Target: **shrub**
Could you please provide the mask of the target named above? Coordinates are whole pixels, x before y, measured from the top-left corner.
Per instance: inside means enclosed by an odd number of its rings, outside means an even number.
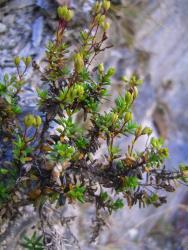
[[[107,210],[109,214],[123,207],[125,202],[130,208],[137,204],[141,207],[152,205],[157,207],[166,202],[165,192],[175,192],[174,181],[180,180],[187,181],[186,174],[188,167],[183,165],[176,171],[167,170],[163,164],[168,155],[168,150],[164,145],[164,141],[160,138],[151,137],[152,132],[151,128],[142,126],[133,121],[132,107],[138,95],[138,87],[143,83],[134,75],[128,80],[123,76],[124,90],[116,99],[110,110],[105,112],[100,112],[100,107],[103,101],[109,98],[109,87],[112,82],[115,72],[114,68],[105,69],[102,63],[93,69],[91,66],[94,59],[97,55],[107,49],[104,44],[107,38],[107,31],[109,27],[106,17],[110,7],[110,1],[105,0],[101,3],[96,2],[92,12],[92,20],[88,30],[81,30],[79,44],[75,51],[69,51],[70,46],[64,42],[63,37],[65,31],[74,14],[67,6],[59,7],[57,11],[59,18],[59,22],[55,40],[48,42],[46,49],[46,57],[47,65],[44,71],[34,62],[32,63],[34,70],[40,72],[44,87],[36,90],[38,97],[38,111],[24,115],[20,102],[19,96],[28,82],[24,79],[32,61],[31,57],[21,58],[17,56],[14,61],[17,73],[10,76],[5,74],[0,84],[0,134],[1,156],[0,179],[0,208],[18,207],[27,204],[32,204],[41,210],[46,201],[62,206],[67,202],[71,203],[78,202],[95,204],[98,216],[101,210]],[[132,137],[132,141],[125,152],[116,145],[117,137]],[[143,136],[148,136],[144,151],[139,152],[134,149],[135,143]],[[106,144],[107,151],[103,154],[104,162],[96,157],[96,152],[100,150],[101,144]],[[79,113],[83,113],[83,121],[78,123],[74,117]],[[57,127],[53,130],[49,128],[55,123]],[[28,238],[26,238],[28,244],[32,244]],[[93,240],[97,237],[96,233]]]

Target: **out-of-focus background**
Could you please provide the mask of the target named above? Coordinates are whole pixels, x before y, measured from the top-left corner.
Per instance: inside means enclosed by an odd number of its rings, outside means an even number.
[[[170,160],[165,164],[171,169],[175,169],[180,162],[188,163],[188,0],[112,0],[112,9],[109,19],[111,23],[111,28],[109,32],[109,44],[114,44],[113,48],[105,52],[98,60],[104,60],[106,67],[113,66],[117,68],[115,81],[112,90],[114,98],[122,87],[119,80],[122,75],[130,76],[133,72],[137,74],[145,81],[140,91],[138,100],[135,106],[134,114],[136,120],[153,127],[155,134],[165,138],[170,152]],[[93,216],[93,209],[89,207],[77,207],[64,209],[64,213],[76,215],[77,226],[73,229],[79,237],[82,249],[115,250],[160,250],[164,249],[173,250],[188,250],[188,211],[187,202],[188,194],[187,187],[181,185],[176,192],[168,197],[168,204],[158,209],[152,208],[148,209],[126,208],[112,215],[108,222],[108,226],[102,234],[96,245],[88,245],[87,241],[89,237],[89,225]],[[0,0],[0,79],[5,72],[14,72],[13,58],[17,55],[26,56],[30,55],[39,63],[43,62],[46,42],[53,37],[57,23],[56,14],[57,5],[68,2],[75,11],[76,15],[72,24],[73,31],[67,31],[65,40],[76,43],[81,27],[85,27],[89,20],[89,11],[95,0]],[[35,88],[40,82],[30,70],[29,75],[29,85],[23,98],[26,106],[34,107],[34,102],[36,97]],[[11,237],[17,237],[20,233],[16,228]],[[120,141],[121,147],[126,148],[126,141]],[[138,148],[142,146],[142,142],[139,143]]]

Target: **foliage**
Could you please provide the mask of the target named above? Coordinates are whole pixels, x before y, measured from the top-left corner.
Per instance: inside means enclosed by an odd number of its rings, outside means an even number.
[[[42,236],[38,236],[37,237],[36,232],[34,232],[31,237],[32,238],[29,238],[26,236],[23,237],[23,242],[21,244],[25,249],[32,250],[41,250],[45,249],[43,248],[41,240],[42,240]]]
[[[73,12],[66,6],[58,8],[59,23],[54,41],[49,41],[46,47],[46,57],[47,65],[44,71],[36,62],[32,63],[34,70],[40,73],[44,88],[37,89],[39,111],[25,115],[20,104],[20,94],[26,84],[25,75],[32,61],[31,57],[20,58],[18,55],[14,60],[17,73],[11,76],[5,74],[0,84],[0,146],[4,151],[1,161],[0,176],[0,208],[7,207],[12,197],[18,196],[15,203],[20,205],[25,202],[41,208],[47,200],[60,206],[67,202],[72,203],[76,201],[83,203],[89,202],[96,205],[97,215],[103,209],[110,213],[124,207],[124,203],[131,207],[137,204],[141,207],[148,205],[159,206],[166,202],[165,192],[175,191],[174,182],[178,180],[187,181],[187,166],[181,166],[179,170],[173,172],[166,169],[163,162],[168,158],[168,150],[164,145],[164,141],[160,138],[151,138],[152,130],[148,127],[143,127],[133,121],[132,107],[138,95],[138,87],[143,83],[135,75],[130,78],[122,77],[124,85],[124,91],[117,98],[109,111],[100,112],[100,107],[103,101],[108,99],[110,86],[112,84],[115,68],[106,69],[102,63],[92,70],[91,64],[97,55],[107,49],[104,44],[107,38],[107,31],[109,27],[107,20],[107,14],[110,8],[110,1],[105,0],[101,3],[97,1],[92,11],[92,20],[89,28],[80,32],[80,44],[74,51],[69,51],[71,45],[64,43],[63,36],[65,31],[73,16]],[[116,138],[129,136],[133,139],[125,152],[116,146]],[[30,238],[24,238],[29,249],[34,249],[32,244],[36,244],[35,249],[41,249],[40,240],[35,234]],[[148,140],[144,150],[140,152],[134,150],[135,145],[142,136],[146,136]],[[103,155],[104,161],[95,158],[96,152],[105,143],[108,151]],[[83,112],[83,121],[78,123],[74,117]],[[50,130],[52,124],[56,124],[56,129]],[[115,197],[109,195],[112,190]]]

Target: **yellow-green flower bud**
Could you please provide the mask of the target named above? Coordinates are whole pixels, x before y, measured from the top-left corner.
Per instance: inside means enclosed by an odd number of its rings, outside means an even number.
[[[84,93],[84,87],[80,85],[76,85],[75,87],[76,95],[80,97],[82,97]]]
[[[160,156],[160,157],[164,158],[168,158],[169,156],[168,148],[160,148],[158,152]]]
[[[40,116],[36,116],[35,119],[35,127],[39,128],[41,126],[42,122],[42,120]]]
[[[30,115],[26,115],[24,118],[24,124],[27,128],[35,125],[36,121],[35,122],[35,117],[33,115],[29,114]]]
[[[137,98],[138,94],[138,88],[136,87],[134,87],[133,97],[134,99]]]
[[[124,121],[126,123],[132,120],[133,118],[133,116],[131,112],[128,112],[125,114]]]
[[[148,127],[145,127],[142,131],[142,135],[148,135],[148,136],[152,134],[152,129]]]
[[[97,14],[95,18],[96,21],[98,22],[100,20],[101,14]]]
[[[181,172],[183,176],[184,177],[188,178],[188,166],[181,163],[179,166]]]
[[[128,105],[130,105],[133,101],[133,96],[132,95],[128,90],[125,95],[125,100]]]
[[[112,123],[114,124],[118,119],[118,114],[113,112],[111,118],[112,116]]]
[[[29,66],[32,60],[31,56],[28,56],[25,61],[25,65],[28,66]]]
[[[125,76],[124,75],[121,79],[123,80],[121,81],[125,81],[123,82],[128,83],[128,78]]]
[[[106,16],[104,15],[99,14],[96,16],[96,20],[100,26],[101,25],[104,23],[104,22],[106,18]]]
[[[103,7],[105,11],[108,11],[109,10],[111,5],[110,1],[106,0],[104,0],[102,4]]]
[[[98,65],[98,70],[101,75],[104,71],[104,67],[103,63],[102,63]]]
[[[156,138],[152,137],[150,142],[153,147],[156,148],[157,146],[157,144],[158,140]]]
[[[107,74],[109,77],[113,76],[115,73],[115,69],[111,67],[111,68],[108,69]]]
[[[136,129],[135,133],[136,137],[138,137],[142,135],[142,126],[141,125]]]
[[[102,25],[103,31],[106,32],[110,27],[110,23],[106,22],[105,21]]]
[[[14,62],[16,66],[19,66],[21,60],[19,56],[17,56],[16,58],[15,56]]]
[[[94,9],[95,13],[99,13],[101,9],[101,3],[100,3],[97,1],[94,6]]]
[[[80,53],[76,53],[78,54],[75,54],[74,59],[74,63],[76,71],[76,72],[80,73],[82,71],[84,67],[84,62],[83,57]]]
[[[66,15],[64,17],[65,21],[69,22],[70,21],[71,21],[74,15],[74,12],[72,10],[68,10]]]
[[[60,8],[59,6],[57,10],[58,16],[60,19],[64,19],[64,18],[67,14],[68,10],[67,6],[60,6]]]

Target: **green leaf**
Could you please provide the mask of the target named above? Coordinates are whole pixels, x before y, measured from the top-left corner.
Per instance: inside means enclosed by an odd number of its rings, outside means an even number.
[[[30,238],[26,236],[24,236],[20,245],[27,249],[32,250],[43,250],[44,248],[42,242],[42,240],[43,236],[37,236],[36,232],[34,232]]]
[[[115,156],[119,154],[120,154],[121,150],[119,147],[115,147],[115,146],[111,148],[109,148],[109,149],[111,153]]]
[[[68,145],[69,144],[64,144],[60,142],[59,142],[54,145],[53,144],[52,151],[48,154],[48,158],[51,160],[56,161],[63,161],[68,159],[72,159],[71,158],[75,151],[75,148]]]
[[[109,197],[107,192],[101,192],[99,197],[101,201],[105,202]]]
[[[48,90],[42,90],[38,88],[36,88],[37,93],[40,98],[45,100],[46,98],[47,100],[48,94]]]
[[[112,210],[117,211],[119,209],[123,208],[124,207],[124,203],[122,199],[118,199],[114,202],[113,202],[111,206]]]
[[[5,75],[4,73],[4,78],[3,78],[6,83],[9,79],[9,75],[6,73]]]
[[[159,149],[163,146],[164,142],[164,139],[162,138],[156,138],[152,137],[150,142],[153,147],[153,148],[158,149]]]
[[[6,170],[8,169],[0,168],[0,174],[4,175],[8,173],[10,171]]]
[[[5,95],[5,99],[10,105],[12,103],[12,99],[11,96],[7,95]]]
[[[139,184],[138,178],[134,176],[126,176],[125,179],[124,183],[124,187],[127,188],[135,189]]]
[[[148,204],[151,205],[149,204],[154,204],[159,200],[159,196],[155,193],[152,194],[146,198],[147,205]]]
[[[80,201],[82,203],[84,203],[84,194],[86,190],[87,189],[83,186],[77,186],[75,187],[70,191],[67,193],[68,196],[73,199]]]
[[[90,142],[86,139],[87,138],[81,137],[77,139],[76,142],[76,146],[80,149],[86,149],[86,148],[89,143]]]
[[[13,112],[16,114],[21,114],[22,110],[20,106],[16,105],[12,107]]]

